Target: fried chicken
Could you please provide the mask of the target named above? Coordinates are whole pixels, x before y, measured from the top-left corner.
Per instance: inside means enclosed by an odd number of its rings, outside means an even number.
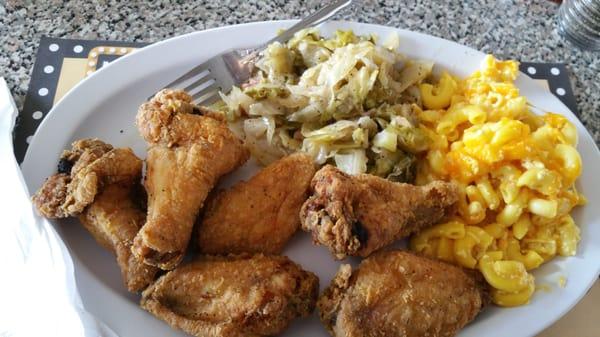
[[[66,199],[67,195],[68,186],[71,181],[71,177],[70,174],[62,173],[57,173],[47,178],[44,183],[32,198],[32,202],[40,214],[45,217],[50,219],[65,218],[70,216],[64,208],[62,207]]]
[[[182,91],[175,91],[166,89],[156,94],[154,98],[140,107],[136,122],[140,132],[149,145],[145,185],[148,195],[148,210],[146,222],[134,241],[133,252],[147,263],[168,270],[173,269],[182,260],[190,238],[194,222],[208,194],[221,176],[242,165],[249,158],[249,153],[241,141],[227,128],[226,122],[214,114],[198,115],[204,111],[191,103],[191,97]]]
[[[438,181],[433,182],[425,186],[417,186],[389,181],[379,177],[367,174],[361,174],[354,176],[347,175],[335,167],[328,165],[317,172],[311,182],[312,194],[302,207],[301,214],[302,227],[305,231],[312,232],[313,242],[327,246],[337,259],[341,259],[348,255],[365,257],[377,250],[399,239],[435,224],[453,212],[458,198],[458,189],[454,184]]]
[[[71,150],[63,153],[59,166],[59,173],[49,177],[32,199],[35,206],[43,216],[50,218],[62,218],[77,215],[84,226],[102,246],[115,253],[127,289],[133,292],[141,291],[152,282],[157,271],[156,267],[148,266],[131,254],[132,242],[145,220],[145,213],[138,204],[135,197],[136,189],[139,185],[142,173],[142,161],[129,149],[119,149],[95,139],[85,139],[74,142]]]
[[[129,149],[115,149],[110,145],[96,139],[84,139],[73,142],[71,150],[65,150],[61,156],[58,169],[58,174],[49,177],[40,190],[33,196],[33,201],[42,215],[48,218],[63,218],[80,214],[86,206],[91,203],[98,192],[104,185],[114,183],[122,183],[126,185],[135,180],[140,178],[142,163]]]
[[[133,189],[114,184],[106,187],[84,211],[78,218],[84,226],[95,238],[99,243],[116,254],[117,260],[127,287],[129,291],[136,292],[144,290],[153,280],[159,268],[148,265],[132,254],[131,249],[134,238],[145,221],[146,214],[132,198]]]
[[[322,321],[333,337],[381,337],[392,336],[415,337],[427,336],[434,337],[448,337],[453,336],[474,318],[489,301],[487,286],[481,275],[467,272],[455,266],[402,251],[383,251],[375,254],[364,260],[356,270],[352,271],[350,265],[342,265],[330,285],[319,298],[317,305]]]
[[[198,231],[198,244],[200,251],[210,254],[221,254],[251,252],[274,253],[280,253],[284,246],[300,226],[299,210],[308,196],[308,191],[311,179],[315,172],[315,166],[311,157],[307,154],[297,153],[283,158],[266,167],[248,181],[239,183],[230,189],[218,193],[207,205],[202,222]]]
[[[202,257],[197,261],[177,267],[160,278],[143,292],[141,304],[143,308],[172,326],[197,337],[252,337],[276,335],[284,330],[294,318],[308,316],[314,309],[318,288],[318,279],[314,274],[305,271],[286,257],[257,254],[222,257]]]

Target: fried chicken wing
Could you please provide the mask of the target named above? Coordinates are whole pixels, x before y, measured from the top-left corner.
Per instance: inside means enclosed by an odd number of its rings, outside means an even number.
[[[392,336],[415,337],[452,337],[474,318],[489,301],[489,297],[486,284],[478,274],[468,273],[459,267],[401,251],[385,251],[374,254],[363,261],[357,269],[352,271],[350,265],[342,265],[330,285],[319,298],[317,305],[322,321],[333,337],[383,337]]]
[[[64,173],[57,173],[47,178],[44,183],[32,198],[32,202],[40,214],[45,217],[50,219],[65,218],[70,216],[63,208],[62,206],[66,199],[67,195],[68,186],[71,180],[71,175]]]
[[[141,176],[142,162],[128,149],[115,149],[110,145],[96,139],[83,139],[73,142],[71,150],[65,150],[61,156],[58,169],[58,174],[49,177],[40,190],[33,196],[33,201],[42,215],[48,218],[63,218],[80,214],[86,206],[91,203],[98,192],[105,184],[120,183],[128,184]]]
[[[301,214],[302,227],[305,231],[312,232],[313,241],[327,246],[337,259],[341,259],[348,255],[365,257],[377,250],[395,241],[436,223],[452,213],[458,198],[458,189],[454,184],[439,181],[433,182],[425,186],[418,186],[392,182],[382,178],[367,174],[361,174],[354,176],[347,175],[335,167],[329,165],[324,167],[315,174],[311,184],[313,193],[302,207]]]
[[[257,254],[222,257],[203,257],[192,263],[180,266],[164,275],[142,293],[141,307],[172,326],[197,337],[252,337],[276,335],[284,330],[294,318],[308,316],[314,309],[318,288],[318,279],[314,274],[305,271],[286,257]]]
[[[307,197],[311,179],[315,172],[315,166],[311,157],[307,154],[297,153],[283,158],[266,167],[248,181],[239,183],[230,189],[218,193],[207,205],[202,222],[198,230],[198,244],[200,251],[210,254],[221,254],[250,252],[279,253],[300,225],[299,211]]]
[[[134,238],[145,221],[146,214],[132,199],[132,189],[118,184],[113,184],[106,187],[84,211],[78,218],[84,226],[95,238],[102,245],[115,253],[119,265],[128,290],[135,292],[143,290],[153,281],[158,269],[153,266],[148,265],[131,253],[131,246]]]
[[[140,107],[136,121],[139,131],[149,144],[145,185],[148,195],[148,210],[146,222],[134,241],[133,252],[147,263],[168,270],[173,269],[182,259],[188,244],[196,217],[210,191],[221,176],[242,165],[249,158],[249,153],[241,141],[228,129],[225,122],[213,114],[199,115],[203,111],[191,103],[191,97],[182,91],[162,90],[151,100]]]
[[[59,173],[49,177],[32,199],[34,204],[41,214],[49,218],[62,218],[77,215],[84,226],[102,246],[115,253],[127,289],[133,292],[141,291],[152,282],[158,269],[144,264],[141,260],[134,257],[131,253],[132,241],[145,221],[145,213],[136,201],[135,194],[142,175],[142,161],[129,149],[119,149],[95,139],[86,139],[73,142],[72,149],[63,153],[59,166]]]

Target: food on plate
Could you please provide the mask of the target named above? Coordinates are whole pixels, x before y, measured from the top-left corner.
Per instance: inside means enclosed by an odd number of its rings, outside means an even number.
[[[157,268],[145,264],[131,254],[131,243],[145,221],[145,212],[140,206],[137,194],[142,174],[142,161],[129,149],[114,148],[110,145],[96,139],[84,139],[72,143],[72,149],[62,153],[58,173],[48,178],[32,199],[34,204],[43,216],[50,218],[62,218],[70,216],[78,216],[80,221],[101,245],[115,253],[126,287],[133,292],[141,291],[153,281]]]
[[[310,182],[315,172],[315,166],[311,156],[303,153],[297,153],[285,157],[274,162],[260,171],[247,182],[242,181],[226,191],[221,191],[207,203],[201,224],[198,229],[198,246],[200,251],[209,254],[221,254],[251,252],[274,253],[280,253],[284,246],[300,226],[299,212],[302,205],[308,196]]]
[[[142,291],[153,281],[158,271],[157,267],[148,265],[131,253],[131,246],[134,238],[145,221],[146,213],[139,207],[139,203],[132,199],[133,191],[129,188],[124,188],[116,183],[106,187],[84,211],[78,218],[81,222],[102,246],[116,253],[117,261],[119,265],[128,290],[134,292]]]
[[[437,95],[429,95],[432,84],[421,84],[425,109],[418,113],[422,128],[432,140],[423,160],[419,162],[416,183],[423,184],[440,179],[455,182],[459,187],[460,194],[457,216],[449,222],[443,223],[421,232],[412,238],[410,246],[415,251],[466,267],[480,270],[493,289],[492,296],[494,303],[503,306],[515,306],[527,303],[535,290],[534,279],[530,271],[557,256],[575,256],[580,231],[570,215],[572,208],[586,203],[585,197],[576,190],[574,183],[581,173],[582,161],[577,149],[577,129],[565,117],[551,113],[536,116],[514,83],[518,73],[518,63],[514,61],[499,61],[488,55],[479,70],[462,81],[444,73],[436,85]]]
[[[228,128],[225,122],[216,114],[208,113],[191,103],[191,97],[183,91],[165,89],[156,94],[151,100],[140,107],[136,120],[139,131],[149,145],[146,162],[147,166],[145,185],[148,195],[148,209],[146,222],[134,240],[133,252],[147,263],[168,270],[177,266],[184,256],[192,231],[193,225],[206,197],[220,177],[242,165],[250,156],[243,144]]]
[[[141,307],[172,326],[197,337],[272,336],[283,332],[295,318],[309,316],[317,306],[323,323],[333,336],[452,336],[474,319],[489,302],[505,307],[527,304],[536,288],[531,271],[556,256],[574,256],[581,234],[569,212],[587,201],[574,185],[582,170],[575,126],[562,116],[550,113],[537,116],[515,85],[519,63],[486,57],[479,71],[462,80],[447,72],[432,71],[433,63],[405,58],[396,51],[399,42],[396,34],[379,46],[373,36],[356,36],[350,31],[337,31],[332,38],[322,38],[315,28],[298,32],[287,44],[273,43],[259,56],[252,80],[221,95],[223,101],[208,108],[196,106],[184,91],[164,89],[139,108],[135,124],[148,145],[146,178],[147,207],[141,205],[142,161],[129,149],[117,149],[96,139],[79,140],[62,155],[57,174],[50,177],[32,199],[39,212],[50,219],[77,216],[98,242],[115,253],[127,288],[133,292],[142,291]],[[317,302],[319,279],[284,256],[270,255],[280,253],[299,227],[312,234],[313,242],[327,247],[336,260],[355,255],[365,258],[355,270],[344,264]],[[265,167],[249,180],[208,196],[221,177],[244,165],[251,153]],[[191,262],[181,263],[194,234],[201,255]],[[409,246],[415,253],[382,248],[411,235]],[[167,271],[156,281],[160,268]]]
[[[313,274],[304,270],[286,257],[257,254],[222,257],[201,257],[197,260],[188,264],[183,264],[160,278],[143,292],[141,304],[143,308],[172,326],[197,337],[271,336],[281,333],[294,318],[308,316],[314,309],[318,291],[318,278]]]
[[[453,336],[476,316],[489,301],[487,285],[478,274],[467,272],[459,267],[402,251],[386,251],[373,254],[362,262],[353,272],[350,265],[342,265],[329,286],[320,297],[317,304],[321,320],[333,337],[394,336],[417,337],[425,336],[438,337],[448,337]]]
[[[417,154],[427,150],[429,143],[427,136],[419,129],[415,112],[420,110],[421,102],[418,85],[431,73],[433,63],[407,59],[396,51],[398,45],[397,36],[383,45],[376,44],[374,36],[356,36],[350,31],[337,31],[334,38],[322,38],[317,29],[307,29],[298,33],[286,44],[275,43],[268,46],[257,62],[255,76],[241,88],[234,87],[230,93],[222,96],[224,103],[218,108],[224,112],[233,128],[244,138],[254,156],[265,165],[291,152],[303,151],[312,155],[318,164],[334,164],[345,172],[354,174],[366,172],[400,182],[412,182]]]
[[[71,150],[64,151],[61,157],[58,168],[58,174],[50,177],[32,199],[40,213],[48,218],[61,218],[78,215],[93,201],[95,196],[105,185],[117,183],[133,184],[136,178],[140,178],[142,162],[134,155],[130,149],[115,149],[110,145],[96,139],[82,139],[73,143]]]
[[[302,207],[301,213],[302,229],[312,233],[314,242],[327,246],[337,259],[341,259],[348,255],[365,257],[377,250],[388,245],[397,240],[437,223],[453,213],[459,194],[455,184],[439,181],[435,181],[425,186],[419,186],[393,182],[369,174],[349,175],[328,164],[316,173],[311,183],[312,194]]]

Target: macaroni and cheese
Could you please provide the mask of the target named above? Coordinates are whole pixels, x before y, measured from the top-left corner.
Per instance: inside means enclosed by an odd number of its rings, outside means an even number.
[[[587,201],[573,186],[581,171],[581,159],[577,149],[577,130],[564,116],[551,113],[539,116],[531,112],[525,99],[514,84],[518,71],[518,63],[514,61],[499,61],[489,55],[484,59],[481,69],[462,81],[444,72],[436,85],[421,83],[420,88],[424,109],[418,112],[422,131],[432,139],[430,147],[418,166],[417,183],[421,185],[437,179],[453,181],[459,184],[462,196],[459,202],[457,216],[450,221],[421,232],[411,239],[410,246],[415,251],[466,267],[479,270],[493,289],[492,294],[493,302],[501,306],[515,306],[527,303],[535,290],[534,277],[528,272],[556,256],[575,255],[580,232],[569,213],[573,208]]]

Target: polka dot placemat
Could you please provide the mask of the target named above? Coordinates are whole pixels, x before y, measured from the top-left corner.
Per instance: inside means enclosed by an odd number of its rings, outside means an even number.
[[[14,139],[15,155],[19,163],[22,161],[28,145],[37,128],[50,110],[72,87],[95,71],[107,65],[121,56],[131,53],[146,45],[146,43],[139,43],[108,41],[100,41],[65,39],[42,37],[35,61],[28,92],[26,96],[23,108],[18,117],[16,126],[13,135]]]
[[[572,88],[567,67],[563,64],[559,63],[536,63],[522,62],[520,65],[520,70],[532,78],[538,81],[556,96],[575,114],[579,117],[579,114]]]
[[[62,39],[43,37],[38,50],[27,95],[25,101],[23,109],[20,113],[14,132],[15,155],[19,163],[22,161],[29,142],[36,129],[55,103],[59,101],[73,86],[90,74],[122,56],[133,52],[146,44],[140,43]],[[577,107],[570,83],[567,69],[564,64],[536,63],[522,62],[519,69],[541,83],[553,93],[577,115]]]

